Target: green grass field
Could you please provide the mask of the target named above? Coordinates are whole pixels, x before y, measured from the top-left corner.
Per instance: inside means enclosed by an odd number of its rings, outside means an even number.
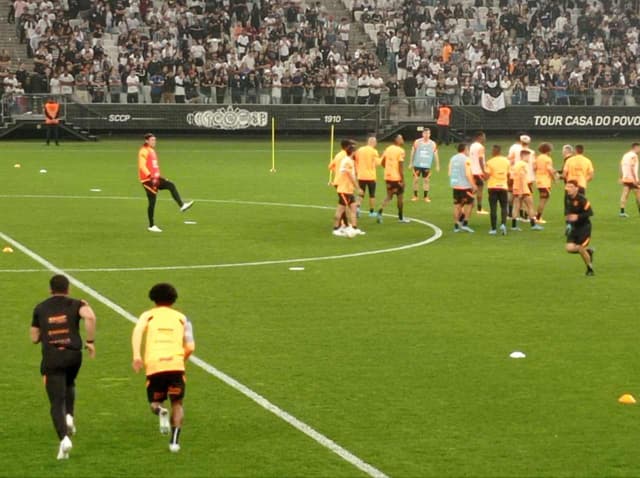
[[[156,222],[165,232],[153,235],[146,230],[146,198],[137,180],[136,159],[139,138],[106,139],[94,144],[68,143],[48,148],[37,142],[1,142],[0,231],[135,316],[151,306],[146,292],[155,282],[171,281],[181,294],[176,306],[193,320],[199,358],[228,374],[389,477],[629,477],[640,476],[638,408],[617,403],[621,393],[640,394],[638,378],[637,271],[640,219],[632,199],[628,205],[630,219],[618,218],[618,161],[632,140],[554,139],[556,167],[562,142],[583,142],[597,172],[588,194],[594,209],[595,278],[586,278],[580,257],[564,253],[562,190],[557,184],[548,207],[546,230],[536,233],[528,230],[503,237],[488,236],[488,215],[471,218],[476,234],[451,234],[451,197],[445,169],[454,148],[442,148],[443,170],[433,178],[431,204],[408,202],[405,215],[441,227],[444,236],[426,245],[407,248],[435,236],[434,229],[418,221],[399,225],[390,215],[382,226],[366,216],[360,222],[367,235],[350,240],[330,235],[336,194],[327,185],[328,141],[282,140],[277,146],[277,173],[270,174],[270,144],[260,140],[160,139],[157,146],[163,174],[176,182],[184,198],[198,201],[190,211],[182,215],[165,191],[156,209]],[[331,477],[366,476],[364,472],[194,364],[189,364],[185,423],[180,454],[170,454],[147,407],[143,376],[132,373],[130,361],[131,322],[77,287],[71,295],[88,299],[98,315],[97,359],[85,361],[77,384],[77,430],[71,460],[56,462],[57,443],[39,373],[40,348],[29,343],[28,332],[33,305],[47,297],[51,271],[16,247],[14,253],[0,254],[4,333],[2,441],[0,476],[168,476]],[[515,349],[527,353],[525,360],[509,359]],[[487,139],[509,147],[509,139]]]

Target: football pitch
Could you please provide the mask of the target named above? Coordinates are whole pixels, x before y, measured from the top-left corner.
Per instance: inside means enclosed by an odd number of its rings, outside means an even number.
[[[558,169],[562,143],[583,143],[596,171],[587,194],[593,206],[594,277],[585,277],[581,258],[564,252],[563,191],[557,182],[547,207],[545,231],[512,232],[505,237],[488,235],[489,217],[474,214],[469,224],[477,232],[452,234],[452,203],[446,170],[454,146],[440,148],[441,171],[432,175],[432,202],[409,202],[410,186],[405,194],[408,224],[397,224],[393,202],[382,225],[363,213],[359,226],[368,234],[352,239],[331,236],[336,194],[327,184],[328,140],[282,139],[276,146],[276,172],[271,174],[271,146],[268,140],[243,139],[158,138],[157,150],[163,175],[175,182],[183,198],[197,201],[191,210],[181,214],[167,191],[161,191],[155,214],[161,234],[147,232],[146,198],[137,178],[138,137],[107,139],[91,144],[68,142],[47,148],[42,141],[0,142],[0,246],[14,249],[0,255],[4,334],[2,441],[0,476],[348,477],[355,476],[427,477],[640,477],[638,407],[616,402],[624,392],[640,396],[637,309],[640,218],[633,197],[627,203],[628,219],[619,218],[618,161],[633,139],[555,138],[552,156]],[[39,372],[40,347],[30,344],[28,332],[33,306],[48,296],[48,280],[54,271],[63,271],[75,280],[70,295],[88,300],[98,317],[95,361],[86,357],[77,383],[76,422],[78,430],[70,460],[56,461],[57,442]],[[143,377],[131,371],[131,320],[151,306],[146,293],[156,282],[172,282],[180,293],[176,307],[192,319],[196,341],[195,362],[188,364],[182,451],[172,455],[147,405]],[[487,149],[496,142],[506,150],[513,140],[488,136]],[[509,358],[512,351],[524,351],[525,359]],[[379,172],[378,201],[385,194]]]

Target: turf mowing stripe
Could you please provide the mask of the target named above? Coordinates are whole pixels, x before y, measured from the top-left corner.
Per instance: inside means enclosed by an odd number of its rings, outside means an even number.
[[[364,461],[335,442],[271,402],[264,397],[208,363],[197,357],[192,355],[190,361],[239,392],[317,442],[368,475],[375,478],[388,478],[386,474]],[[83,291],[96,299],[104,305],[134,324],[137,322],[137,318],[117,304],[82,282],[67,273],[3,232],[0,232],[0,237],[17,249],[55,274],[64,274],[75,287]]]

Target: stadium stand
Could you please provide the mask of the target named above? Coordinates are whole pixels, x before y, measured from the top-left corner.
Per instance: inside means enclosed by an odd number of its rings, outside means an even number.
[[[504,93],[505,104],[636,105],[640,99],[638,76],[638,1],[463,0],[458,2],[419,0],[342,0],[343,5],[307,0],[107,0],[15,0],[2,28],[12,28],[25,49],[26,63],[13,65],[15,53],[0,51],[0,80],[5,98],[22,92],[66,94],[81,102],[316,103],[373,103],[384,97],[405,97],[411,113],[428,114],[436,104],[445,101],[455,105],[480,105],[483,92]],[[356,35],[359,30],[366,32],[366,38]]]

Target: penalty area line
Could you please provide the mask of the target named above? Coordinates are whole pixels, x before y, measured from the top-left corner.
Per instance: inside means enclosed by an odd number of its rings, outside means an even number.
[[[373,478],[389,478],[386,474],[364,461],[329,438],[274,404],[264,397],[212,365],[192,354],[189,360],[201,369],[214,376],[232,388],[306,435],[344,460]],[[16,249],[20,251],[55,274],[64,274],[75,287],[83,291],[125,319],[135,324],[138,321],[136,317],[119,305],[84,283],[59,268],[21,243],[0,231],[0,238],[11,244]]]

